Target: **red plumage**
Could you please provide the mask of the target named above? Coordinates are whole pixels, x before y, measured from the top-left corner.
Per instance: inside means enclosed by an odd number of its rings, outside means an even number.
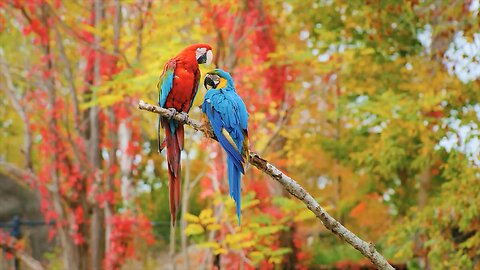
[[[200,74],[197,51],[198,48],[204,48],[208,51],[211,51],[211,46],[204,44],[195,44],[186,48],[176,56],[168,61],[161,76],[161,81],[164,76],[167,76],[167,69],[174,66],[174,74],[172,86],[164,104],[163,108],[173,108],[178,112],[188,113],[198,90],[198,86],[200,78]],[[158,147],[161,151],[166,145],[167,151],[167,158],[169,178],[169,199],[171,216],[173,225],[175,225],[176,215],[180,205],[181,175],[181,154],[184,144],[184,131],[183,124],[178,124],[173,135],[170,126],[170,120],[163,117],[161,119],[161,125],[165,131],[166,140]]]

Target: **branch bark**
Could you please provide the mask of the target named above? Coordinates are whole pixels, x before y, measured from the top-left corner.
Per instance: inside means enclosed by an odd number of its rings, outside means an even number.
[[[0,171],[9,175],[15,178],[20,185],[25,186],[25,182],[31,185],[35,185],[39,183],[38,177],[30,171],[31,170],[21,168],[11,163],[7,162],[3,160],[0,160]]]
[[[348,243],[363,254],[367,258],[379,269],[387,269],[392,270],[394,269],[388,262],[376,249],[373,243],[364,241],[328,214],[308,192],[292,178],[282,172],[274,166],[254,152],[250,152],[250,156],[249,163],[269,176],[274,180],[278,182],[292,195],[304,203],[307,208],[317,216],[325,227],[344,241]],[[164,108],[152,105],[140,100],[138,106],[139,110],[144,110],[159,114],[173,119],[190,126],[196,130],[204,133],[206,137],[215,139],[210,126],[188,118],[186,119],[179,113],[174,113]]]

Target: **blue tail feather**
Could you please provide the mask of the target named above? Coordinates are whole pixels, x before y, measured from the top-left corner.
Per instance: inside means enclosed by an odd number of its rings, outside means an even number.
[[[177,122],[174,120],[170,119],[169,122],[169,127],[171,131],[172,135],[174,135],[176,131],[177,126]]]
[[[229,181],[230,195],[234,200],[236,204],[236,209],[238,221],[239,226],[240,226],[241,220],[241,173],[235,165],[231,157],[229,156],[227,161],[228,167],[228,177]]]

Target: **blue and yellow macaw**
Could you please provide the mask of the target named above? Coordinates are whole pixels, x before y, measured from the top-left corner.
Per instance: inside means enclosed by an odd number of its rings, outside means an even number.
[[[227,154],[228,174],[230,193],[236,204],[238,222],[240,225],[241,195],[241,174],[245,174],[245,168],[249,158],[248,141],[248,113],[244,102],[236,92],[233,80],[230,74],[220,69],[216,69],[207,73],[204,81],[204,85],[207,90],[202,106],[202,111],[206,114],[216,136],[219,142]]]

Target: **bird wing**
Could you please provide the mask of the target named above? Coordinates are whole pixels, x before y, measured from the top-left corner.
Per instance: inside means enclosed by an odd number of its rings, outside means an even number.
[[[232,159],[235,166],[244,174],[244,159],[241,154],[243,145],[244,135],[240,122],[240,116],[238,104],[235,101],[235,99],[230,98],[217,90],[209,90],[206,95],[202,108],[203,112],[207,114],[208,119],[209,119],[215,134],[219,141],[219,142]]]
[[[165,65],[159,81],[157,85],[157,87],[159,90],[159,105],[163,108],[165,104],[168,96],[173,86],[173,83],[175,75],[174,76],[176,66],[176,62],[174,59],[170,59]]]
[[[248,112],[244,103],[240,96],[237,96],[239,95],[235,93],[234,92],[233,97],[235,101],[235,104],[237,104],[237,109],[238,119],[241,129],[242,127],[243,138],[241,150],[241,153],[244,159],[244,166],[248,162],[249,158],[248,139]]]
[[[176,65],[176,61],[174,59],[170,59],[165,65],[159,81],[157,87],[159,90],[159,100],[158,102],[159,106],[164,107],[168,96],[172,88],[175,75],[174,74]],[[157,137],[158,145],[158,152],[161,152],[166,145],[166,140],[161,144],[161,116],[159,116],[158,121]]]

